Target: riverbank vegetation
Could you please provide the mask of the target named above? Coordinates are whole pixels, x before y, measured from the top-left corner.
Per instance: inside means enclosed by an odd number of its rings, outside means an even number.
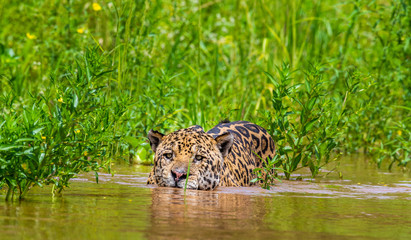
[[[314,177],[319,174],[322,167],[331,161],[339,161],[338,155],[362,152],[370,155],[378,168],[383,164],[405,168],[409,167],[411,134],[411,76],[411,7],[409,1],[401,0],[379,1],[284,1],[233,1],[94,1],[5,1],[0,3],[0,188],[7,189],[7,199],[17,196],[21,198],[34,186],[52,184],[54,193],[58,193],[67,186],[71,178],[84,171],[97,171],[103,169],[110,170],[110,161],[126,161],[151,164],[152,154],[146,140],[147,132],[152,128],[167,132],[197,124],[209,129],[223,119],[251,121],[265,127],[274,138],[279,156],[272,163],[267,163],[266,168],[275,168],[288,179],[295,170],[308,167]],[[271,169],[260,169],[259,176],[266,172]]]

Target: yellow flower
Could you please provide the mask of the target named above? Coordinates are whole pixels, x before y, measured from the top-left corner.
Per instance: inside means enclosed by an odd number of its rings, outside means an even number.
[[[29,33],[26,33],[27,38],[31,40],[38,38],[36,36]]]
[[[402,131],[400,130],[398,130],[397,133],[400,137],[402,135]]]
[[[45,136],[41,136],[42,141],[43,140],[46,140],[46,137]]]
[[[85,28],[81,28],[77,29],[77,31],[79,34],[83,34],[85,30],[83,29]]]
[[[63,98],[61,96],[58,100],[58,102],[63,103]]]
[[[102,9],[100,5],[97,3],[93,3],[92,6],[93,10],[96,11],[100,11]]]
[[[89,155],[88,154],[88,152],[86,151],[82,154],[85,156]]]
[[[78,134],[79,132],[80,134],[80,130],[78,129],[74,131],[74,132]]]
[[[21,167],[25,170],[27,170],[27,165],[28,164],[24,163],[20,165],[22,166]]]

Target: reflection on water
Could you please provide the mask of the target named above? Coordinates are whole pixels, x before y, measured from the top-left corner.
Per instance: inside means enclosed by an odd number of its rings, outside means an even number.
[[[152,227],[149,232],[154,232],[154,239],[163,237],[164,239],[172,236],[172,239],[179,238],[192,238],[193,233],[197,235],[212,238],[219,236],[234,236],[238,232],[245,230],[250,233],[259,230],[264,218],[259,217],[260,210],[255,205],[254,199],[249,196],[234,194],[227,194],[214,192],[194,191],[188,191],[184,197],[184,191],[180,189],[166,189],[156,188],[152,190],[151,220],[150,223]]]
[[[288,239],[411,239],[411,180],[409,176],[400,172],[390,173],[373,169],[360,170],[354,165],[346,165],[345,180],[340,180],[331,174],[325,179],[318,179],[314,182],[304,181],[283,181],[268,191],[256,187],[244,188],[219,188],[215,191],[197,191],[187,190],[186,195],[182,189],[164,188],[144,185],[149,167],[138,167],[116,166],[116,176],[105,174],[100,175],[100,184],[94,184],[92,174],[83,176],[73,181],[71,189],[67,190],[62,198],[51,199],[48,189],[38,189],[31,193],[25,201],[13,203],[4,203],[4,195],[0,195],[0,239],[119,239],[196,239],[271,239],[275,238]]]

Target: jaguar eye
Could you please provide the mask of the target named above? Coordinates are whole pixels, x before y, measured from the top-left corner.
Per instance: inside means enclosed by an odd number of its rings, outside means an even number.
[[[195,160],[200,161],[204,159],[204,157],[199,155],[196,155],[195,158]]]
[[[172,158],[173,154],[171,153],[166,153],[164,154],[165,158],[170,159]]]

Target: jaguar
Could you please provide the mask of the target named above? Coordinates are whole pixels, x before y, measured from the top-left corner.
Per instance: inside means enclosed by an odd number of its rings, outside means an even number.
[[[173,187],[203,190],[212,190],[219,186],[227,186],[231,187],[250,186],[256,183],[250,180],[256,178],[253,169],[262,167],[265,160],[274,158],[275,152],[275,145],[273,139],[264,128],[250,122],[244,121],[239,121],[233,122],[223,121],[205,133],[202,127],[197,125],[182,129],[176,131],[166,135],[154,130],[149,130],[148,137],[151,147],[155,154],[154,159],[154,165],[149,175],[147,182],[149,184],[156,184],[162,187]]]

